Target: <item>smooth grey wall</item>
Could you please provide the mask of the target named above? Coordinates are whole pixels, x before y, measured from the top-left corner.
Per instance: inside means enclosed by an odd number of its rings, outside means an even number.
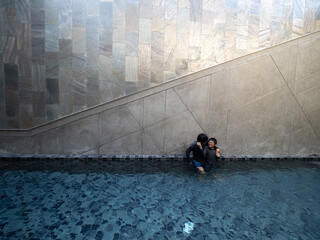
[[[240,0],[72,0],[1,0],[0,5],[0,129],[28,129],[108,101],[119,98],[193,72],[275,45],[320,29],[320,1]]]
[[[293,41],[268,49],[210,68],[117,100],[96,107],[27,131],[0,131],[0,153],[73,154],[183,154],[187,146],[196,139],[197,134],[204,132],[217,138],[223,154],[272,155],[295,155],[320,154],[320,31]]]

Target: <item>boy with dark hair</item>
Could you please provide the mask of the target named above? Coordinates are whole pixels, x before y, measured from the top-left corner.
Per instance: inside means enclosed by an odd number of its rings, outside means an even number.
[[[208,141],[207,146],[205,146],[203,151],[204,155],[205,161],[208,165],[206,171],[213,169],[215,169],[219,167],[218,162],[219,157],[220,159],[220,149],[216,146],[217,142],[218,141],[214,138],[210,138]]]
[[[205,173],[204,168],[206,164],[205,163],[205,159],[203,149],[208,139],[207,135],[203,133],[202,133],[197,136],[197,141],[193,142],[187,149],[186,152],[186,156],[190,163],[193,163],[200,173]],[[193,155],[192,159],[190,158],[190,154],[192,151]]]

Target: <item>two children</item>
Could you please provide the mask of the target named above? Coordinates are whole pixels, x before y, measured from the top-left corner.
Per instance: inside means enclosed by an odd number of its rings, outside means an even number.
[[[203,174],[208,171],[212,169],[216,169],[218,166],[218,160],[220,157],[220,149],[216,146],[217,142],[216,138],[212,138],[208,139],[207,135],[203,133],[202,133],[197,136],[197,141],[193,142],[187,149],[186,152],[186,156],[189,161],[197,168],[199,172]],[[192,151],[193,155],[192,159],[189,157]]]

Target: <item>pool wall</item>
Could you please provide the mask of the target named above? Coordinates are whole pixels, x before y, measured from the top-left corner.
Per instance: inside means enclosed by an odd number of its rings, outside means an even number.
[[[131,95],[89,109],[40,126],[25,130],[0,130],[0,154],[67,154],[96,155],[160,155],[183,154],[188,145],[196,139],[197,134],[203,132],[218,139],[218,144],[225,155],[299,155],[320,154],[320,31],[307,36],[230,61],[177,79]]]

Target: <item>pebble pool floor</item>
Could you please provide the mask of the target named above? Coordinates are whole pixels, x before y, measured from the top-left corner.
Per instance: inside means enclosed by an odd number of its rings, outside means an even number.
[[[0,239],[159,239],[289,239],[320,239],[320,166],[315,162],[266,161],[261,163],[255,162],[225,163],[220,169],[203,177],[192,171],[179,170],[164,172],[142,173],[89,172],[85,173],[77,172],[11,170],[0,170]],[[188,234],[183,231],[185,222],[194,222],[194,229]]]

